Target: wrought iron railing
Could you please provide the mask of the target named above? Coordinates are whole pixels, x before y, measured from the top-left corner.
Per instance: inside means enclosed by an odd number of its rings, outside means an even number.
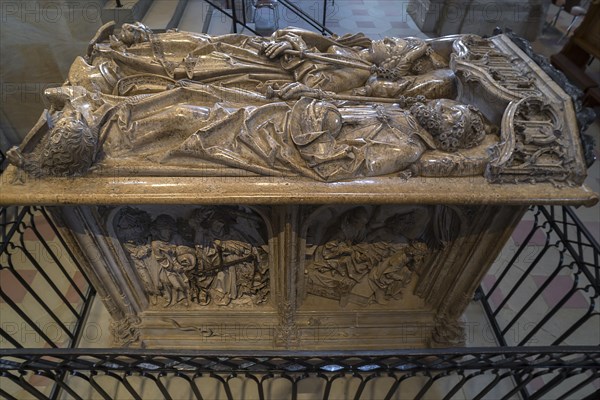
[[[584,388],[600,378],[600,349],[582,347],[565,349],[527,348],[431,350],[339,353],[243,352],[232,353],[216,352],[176,352],[105,350],[17,350],[6,352],[0,365],[0,373],[7,387],[11,385],[23,389],[22,394],[45,399],[45,394],[27,381],[34,375],[59,385],[67,398],[82,399],[144,399],[281,398],[283,392],[286,398],[367,398],[412,398],[416,399],[467,398],[516,398],[517,393],[530,382],[541,377],[549,377],[533,398],[585,398]],[[9,399],[16,398],[1,388],[0,393]],[[522,383],[515,385],[515,377]]]
[[[40,207],[0,207],[0,229],[1,233],[0,252],[0,301],[1,316],[0,335],[2,347],[26,348],[41,347],[60,348],[76,346],[86,316],[93,299],[95,292],[63,237],[45,209]]]
[[[299,6],[288,0],[279,0],[279,4],[286,8],[292,12],[304,21],[308,23],[311,27],[322,33],[323,35],[327,34],[332,35],[335,33],[326,27],[327,21],[327,0],[323,0],[322,5],[322,15],[321,22],[311,16],[299,7]]]
[[[247,15],[247,5],[253,0],[229,0],[231,8],[231,12],[221,6],[218,0],[203,0],[208,4],[230,19],[232,23],[232,33],[238,33],[238,24],[253,34],[259,34],[248,23],[250,22]],[[312,16],[299,6],[288,0],[277,0],[277,5],[285,8],[310,26],[324,35],[326,34],[333,35],[333,31],[326,27],[327,21],[327,0],[323,0],[322,5],[322,11],[321,20],[317,20],[316,16]],[[238,13],[238,8],[241,12],[241,17]]]
[[[0,259],[0,307],[11,312],[0,314],[0,395],[8,399],[39,398],[109,399],[250,398],[388,398],[445,399],[456,398],[595,399],[600,393],[600,348],[598,342],[599,245],[569,207],[532,207],[530,225],[517,249],[508,249],[494,268],[498,278],[492,286],[479,289],[479,297],[488,316],[500,347],[426,350],[397,350],[358,352],[281,352],[175,351],[67,348],[75,346],[92,299],[93,290],[85,278],[78,282],[72,277],[80,268],[46,210],[32,207],[0,208],[2,235]],[[570,280],[570,287],[542,316],[532,313],[536,300],[557,287],[552,283],[559,277]],[[573,317],[574,309],[567,309],[573,323],[566,323],[561,314],[576,293],[590,304]],[[538,291],[530,291],[531,301],[519,302],[518,292],[532,276],[538,277]],[[518,324],[530,327],[519,337],[508,333]],[[60,281],[72,288],[69,296],[61,292]],[[46,326],[34,318],[33,314],[46,316]],[[572,346],[587,336],[586,347]],[[551,270],[536,271],[551,260]],[[21,301],[14,296],[16,286],[21,287]],[[61,332],[66,340],[56,341],[57,332]],[[556,329],[550,339],[542,334]],[[511,318],[502,318],[509,309]]]
[[[501,346],[524,346],[530,344],[555,346],[576,343],[581,344],[582,337],[573,339],[574,335],[581,331],[589,332],[586,344],[600,346],[600,246],[597,240],[587,229],[570,207],[531,207],[531,226],[521,244],[503,266],[499,268],[498,279],[488,288],[480,288],[479,296]],[[514,334],[517,326],[527,327]],[[493,298],[502,298],[495,305]],[[572,321],[565,325],[566,316]],[[578,307],[567,307],[575,302]],[[568,308],[568,316],[564,313]]]

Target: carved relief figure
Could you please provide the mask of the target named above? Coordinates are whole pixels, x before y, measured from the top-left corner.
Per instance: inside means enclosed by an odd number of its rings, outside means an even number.
[[[254,106],[229,103],[228,99],[257,101],[252,95],[243,92],[203,85],[193,85],[129,102],[119,98],[95,97],[83,89],[57,92],[53,96],[84,107],[87,115],[81,114],[89,130],[101,133],[102,151],[96,157],[107,163],[134,160],[201,169],[211,164],[231,168],[239,168],[264,175],[302,175],[315,179],[332,181],[364,176],[377,176],[400,172],[416,164],[427,150],[443,152],[473,148],[474,156],[462,155],[461,161],[473,169],[456,167],[449,171],[439,170],[439,162],[425,163],[414,170],[425,175],[461,174],[465,171],[483,173],[488,156],[486,150],[491,143],[484,141],[489,130],[477,110],[447,99],[435,100],[425,103],[415,102],[411,109],[417,117],[396,105],[371,105],[337,106],[331,102],[305,98],[293,103],[280,102]],[[446,136],[462,135],[463,139],[450,146]],[[34,163],[20,162],[24,169],[35,168]],[[73,118],[73,113],[62,113],[61,118]],[[101,129],[93,124],[103,124]],[[19,157],[13,152],[11,158]]]
[[[119,169],[125,176],[153,172],[168,164],[173,175],[230,176],[243,169],[243,175],[299,175],[318,180],[333,181],[393,174],[403,176],[483,176],[491,182],[521,182],[534,175],[534,181],[581,182],[585,172],[578,161],[577,138],[567,134],[551,165],[507,166],[513,155],[520,158],[524,147],[515,148],[517,132],[503,132],[500,142],[496,131],[473,105],[478,105],[496,125],[504,117],[514,120],[513,103],[531,96],[533,103],[541,100],[543,91],[536,68],[496,37],[483,39],[473,35],[426,40],[414,38],[388,38],[373,41],[360,34],[328,37],[295,28],[282,29],[268,39],[241,35],[212,36],[185,32],[155,33],[140,23],[124,25],[118,37],[113,35],[114,22],[100,28],[84,55],[74,62],[64,86],[46,92],[51,107],[45,115],[47,127],[36,126],[37,134],[25,153],[16,147],[7,152],[8,161],[33,176],[78,176],[94,171],[98,165]],[[547,151],[551,134],[546,139],[526,144],[526,153],[533,155]],[[552,121],[555,130],[573,129],[562,121]],[[521,129],[519,124],[505,121],[508,129]],[[566,171],[575,164],[578,170]]]
[[[246,211],[233,207],[202,207],[193,210],[183,218],[164,214],[157,215],[153,221],[147,212],[130,208],[122,209],[116,222],[118,236],[137,270],[145,291],[155,306],[157,297],[164,297],[163,307],[169,307],[181,304],[187,307],[193,304],[204,306],[211,304],[222,306],[258,305],[267,301],[269,292],[269,259],[264,237],[259,226],[259,218]],[[187,232],[183,223],[184,218],[196,230]],[[142,222],[146,225],[133,225]]]
[[[337,212],[332,210],[334,221],[327,228],[315,226],[309,233],[305,271],[306,277],[306,293],[338,300],[343,307],[350,303],[365,306],[373,303],[382,304],[402,298],[403,292],[410,283],[428,251],[428,247],[421,239],[431,215],[427,207],[415,207],[397,207],[392,211],[387,207],[356,207],[336,216]],[[408,223],[399,223],[401,219]]]
[[[161,214],[153,221],[152,230],[152,253],[155,260],[161,268],[159,274],[159,280],[163,295],[165,299],[165,306],[171,305],[173,302],[177,303],[185,299],[184,280],[183,272],[177,263],[176,248],[184,243],[181,238],[177,233],[176,221],[170,216],[165,214]]]
[[[150,232],[151,218],[147,213],[131,208],[126,208],[121,213],[116,225],[116,232],[124,248],[127,252],[142,282],[145,291],[155,306],[157,299],[160,295],[159,270],[158,264],[153,261]]]
[[[93,75],[101,82],[93,85],[98,88],[114,87],[113,94],[137,94],[149,89],[160,90],[161,82],[148,76],[163,77],[162,87],[169,80],[189,79],[197,82],[216,84],[220,86],[250,90],[264,94],[267,87],[297,83],[293,90],[297,94],[317,89],[339,93],[352,93],[361,95],[390,97],[424,95],[429,98],[453,98],[455,93],[454,75],[448,68],[448,62],[420,38],[389,38],[373,41],[360,34],[329,37],[296,28],[279,29],[269,38],[240,35],[212,36],[186,32],[154,33],[142,24],[124,24],[119,37],[112,36],[109,43],[95,43],[86,61],[81,58],[69,76],[72,85],[85,85],[89,89],[93,80],[88,76]],[[102,38],[112,33],[113,26],[104,26]]]
[[[179,32],[155,34],[142,25],[125,25],[120,38],[110,36],[113,26],[109,24],[99,30],[85,60],[78,59],[71,70],[68,85],[47,92],[51,107],[47,116],[49,132],[33,152],[25,155],[16,147],[8,152],[9,161],[36,176],[65,176],[85,174],[96,163],[151,166],[157,163],[195,170],[198,175],[206,168],[222,167],[269,175],[298,175],[328,181],[393,174],[412,168],[405,176],[418,174],[435,176],[482,174],[488,160],[487,148],[497,140],[476,108],[454,102],[454,77],[443,58],[427,43],[415,38],[371,41],[360,35],[326,38],[311,32],[294,29],[278,31],[270,39],[230,35],[217,37]],[[381,97],[397,98],[401,104],[360,104],[361,99],[372,103]],[[264,95],[267,91],[288,102],[278,102]]]

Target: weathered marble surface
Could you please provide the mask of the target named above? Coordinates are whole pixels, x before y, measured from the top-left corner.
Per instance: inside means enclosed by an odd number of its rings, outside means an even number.
[[[116,344],[162,348],[224,348],[365,349],[461,345],[464,331],[459,319],[484,275],[529,204],[595,204],[599,197],[584,186],[585,169],[571,98],[503,35],[487,39],[469,35],[426,41],[394,39],[372,42],[360,35],[329,38],[297,30],[281,30],[268,40],[234,35],[219,37],[180,32],[155,34],[139,26],[126,26],[117,39],[108,24],[97,33],[86,56],[76,59],[64,87],[47,91],[51,106],[21,145],[10,152],[11,165],[2,176],[0,204],[48,204],[114,320],[111,328]]]

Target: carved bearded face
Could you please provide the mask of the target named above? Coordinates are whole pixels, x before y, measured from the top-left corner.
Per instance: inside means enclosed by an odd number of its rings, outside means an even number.
[[[385,38],[382,40],[376,40],[372,42],[369,52],[371,58],[374,63],[380,64],[384,61],[396,56],[403,54],[407,48],[407,43],[405,39],[399,38]]]
[[[445,99],[431,100],[426,104],[418,103],[411,107],[411,112],[417,119],[420,125],[424,128],[432,135],[439,150],[450,152],[477,146],[483,141],[486,131],[482,116],[477,108],[470,105],[466,105],[453,100]]]

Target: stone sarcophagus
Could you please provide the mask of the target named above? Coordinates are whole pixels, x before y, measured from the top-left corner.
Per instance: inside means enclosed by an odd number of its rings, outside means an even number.
[[[504,34],[487,39],[468,34],[429,40],[389,38],[375,42],[359,34],[331,38],[296,29],[279,30],[269,38],[229,35],[217,37],[185,32],[154,33],[141,24],[124,25],[117,35],[113,23],[101,27],[85,54],[74,62],[64,86],[45,91],[51,105],[21,145],[8,151],[9,166],[1,183],[2,204],[42,204],[50,207],[111,315],[116,344],[155,348],[294,349],[366,349],[460,345],[465,339],[460,317],[484,275],[529,204],[595,204],[598,197],[582,185],[586,169],[572,99]]]

